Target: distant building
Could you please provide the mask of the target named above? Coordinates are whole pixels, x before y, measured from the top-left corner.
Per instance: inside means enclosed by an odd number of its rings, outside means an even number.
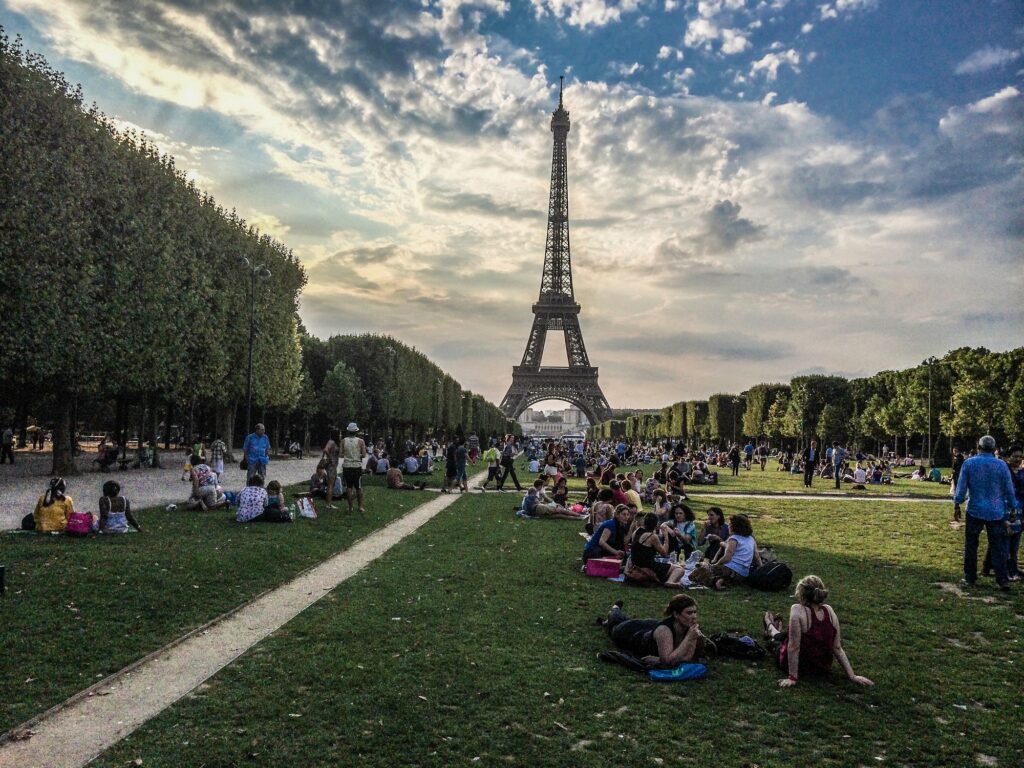
[[[541,411],[527,408],[518,419],[524,435],[534,435],[558,437],[564,434],[582,433],[590,424],[585,415],[577,408],[572,407],[559,411]]]

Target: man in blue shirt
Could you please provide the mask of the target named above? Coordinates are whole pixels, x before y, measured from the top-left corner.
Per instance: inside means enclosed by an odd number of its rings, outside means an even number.
[[[263,424],[259,423],[255,425],[255,431],[247,436],[243,445],[243,453],[247,462],[247,477],[251,478],[258,473],[266,480],[270,443]]]
[[[965,585],[973,585],[977,577],[977,552],[981,530],[985,529],[995,577],[1001,590],[1009,591],[1007,567],[1007,552],[1011,521],[1021,509],[1021,503],[1016,497],[1009,468],[1004,462],[994,456],[997,441],[987,434],[978,441],[979,454],[964,461],[954,495],[955,514],[959,515],[961,506],[966,499],[968,503],[965,527],[964,580]]]

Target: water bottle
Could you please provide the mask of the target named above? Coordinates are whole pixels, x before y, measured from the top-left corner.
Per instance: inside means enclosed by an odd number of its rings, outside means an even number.
[[[296,506],[293,502],[288,505],[288,511],[291,519],[293,522],[296,518]]]

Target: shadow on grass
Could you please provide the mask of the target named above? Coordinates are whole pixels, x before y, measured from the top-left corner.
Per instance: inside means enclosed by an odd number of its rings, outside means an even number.
[[[673,592],[662,589],[637,589],[581,576],[576,559],[582,544],[575,523],[522,521],[512,518],[502,497],[472,497],[459,502],[193,694],[103,756],[97,765],[118,766],[139,757],[149,766],[190,764],[321,765],[465,764],[564,765],[658,761],[758,766],[888,764],[941,766],[974,764],[979,754],[995,757],[1001,765],[1021,764],[1020,722],[1008,723],[1007,714],[1016,711],[1021,655],[1016,633],[1021,596],[989,605],[954,598],[933,585],[948,579],[954,531],[928,526],[927,513],[907,508],[900,517],[841,508],[826,513],[811,503],[762,501],[743,507],[755,515],[755,528],[800,575],[814,571],[827,580],[844,628],[845,646],[857,671],[876,680],[874,689],[859,689],[839,676],[782,691],[773,664],[715,661],[703,682],[660,685],[594,658],[609,643],[593,620],[620,597],[633,616],[657,616]],[[738,589],[722,593],[696,592],[704,632],[739,627],[757,635],[765,608],[784,611],[791,601],[785,596]],[[904,562],[905,537],[918,530],[924,548],[945,543],[950,554],[925,553],[921,563]]]
[[[235,524],[231,510],[205,513],[151,509],[137,513],[145,533],[80,539],[26,534],[6,534],[0,539],[8,591],[0,603],[3,649],[0,655],[0,731],[7,730],[202,624],[280,584],[433,497],[432,493],[396,493],[375,488],[367,489],[367,515],[320,511],[319,520],[300,519],[291,525]]]

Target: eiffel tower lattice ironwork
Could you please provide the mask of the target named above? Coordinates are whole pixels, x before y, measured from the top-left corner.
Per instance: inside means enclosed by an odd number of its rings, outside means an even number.
[[[532,307],[534,319],[521,364],[513,367],[512,383],[500,406],[507,417],[516,418],[532,404],[549,399],[565,401],[579,408],[594,425],[608,418],[611,408],[598,383],[598,368],[590,364],[579,323],[578,316],[581,308],[574,298],[570,254],[566,139],[570,128],[569,112],[564,110],[560,77],[559,104],[551,118],[551,130],[554,135],[548,218],[543,273],[538,301]],[[548,330],[564,332],[568,363],[567,367],[541,367]]]

